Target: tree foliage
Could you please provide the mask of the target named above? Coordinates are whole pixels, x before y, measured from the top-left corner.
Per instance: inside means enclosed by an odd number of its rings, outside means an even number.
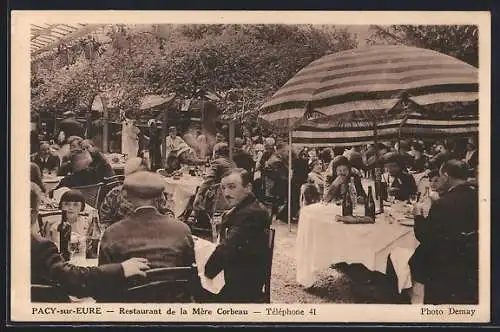
[[[478,67],[478,27],[471,25],[403,25],[381,26],[371,26],[371,34],[368,40],[369,44],[389,43],[390,44],[401,44],[430,49],[455,57],[474,66]]]
[[[141,97],[147,94],[169,94],[174,92],[183,97],[190,98],[201,89],[218,95],[218,104],[228,115],[237,114],[237,118],[246,118],[300,69],[321,56],[357,46],[357,40],[346,31],[323,26],[279,25],[150,25],[146,26],[108,26],[104,32],[106,39],[89,36],[57,50],[51,54],[32,63],[32,107],[36,110],[46,109],[61,110],[80,108],[89,109],[96,95],[104,96],[112,108],[137,111]]]

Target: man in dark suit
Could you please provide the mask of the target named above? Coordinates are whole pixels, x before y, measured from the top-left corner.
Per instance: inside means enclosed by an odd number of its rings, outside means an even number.
[[[270,217],[267,212],[258,202],[252,192],[250,176],[246,170],[238,168],[229,171],[223,178],[221,183],[224,197],[232,208],[223,218],[220,231],[220,242],[206,264],[205,269],[205,275],[209,278],[214,278],[219,272],[224,271],[225,285],[220,294],[220,301],[226,303],[257,303],[262,301],[263,295],[263,289],[266,279],[268,264],[268,254],[267,235],[270,225]]]
[[[206,210],[208,206],[205,206],[206,200],[205,196],[209,194],[209,191],[212,186],[220,183],[223,175],[229,170],[236,167],[235,163],[229,159],[229,146],[225,143],[217,143],[214,147],[214,151],[215,159],[211,163],[204,176],[204,180],[200,187],[194,200],[192,217],[198,217],[201,211]]]
[[[148,259],[152,268],[171,267],[190,267],[195,263],[194,242],[189,227],[185,224],[159,213],[155,206],[154,201],[162,195],[165,186],[163,177],[153,172],[142,171],[131,174],[125,180],[122,189],[126,191],[128,200],[134,208],[133,212],[124,219],[109,226],[104,232],[101,242],[99,256],[99,265],[116,262],[120,262],[131,257],[138,256]],[[115,298],[110,300],[120,300]]]
[[[462,161],[451,159],[443,164],[440,170],[440,198],[431,207],[427,218],[423,218],[421,207],[415,206],[415,234],[420,243],[410,262],[411,271],[413,276],[418,276],[419,282],[424,284],[424,304],[478,304],[478,193],[476,187],[467,182],[468,170],[466,164]]]
[[[252,156],[247,152],[243,150],[244,141],[241,137],[235,138],[233,156],[233,160],[238,168],[242,168],[246,170],[250,173],[253,178],[253,173],[255,166],[255,162]]]
[[[30,193],[31,217],[31,284],[38,284],[50,285],[57,284],[60,288],[63,294],[59,294],[59,299],[52,299],[53,301],[62,302],[68,301],[67,294],[83,297],[88,296],[96,296],[101,295],[111,289],[118,289],[125,286],[127,278],[133,276],[145,276],[144,270],[149,268],[147,260],[142,258],[132,258],[122,261],[97,267],[81,267],[75,266],[63,260],[55,244],[49,240],[40,236],[38,220],[38,211],[41,198],[41,192],[37,185],[32,183]],[[46,301],[46,299],[39,299],[33,298],[36,294],[32,294],[32,301]]]
[[[386,182],[388,186],[388,190],[394,191],[393,192],[396,200],[405,201],[409,199],[411,194],[417,193],[418,189],[415,180],[411,174],[407,173],[404,169],[404,162],[402,157],[397,153],[393,152],[389,152],[383,156],[383,160],[386,168],[388,172],[382,176],[382,180]]]
[[[41,142],[39,152],[34,155],[32,159],[32,162],[36,163],[39,167],[42,173],[46,170],[51,173],[57,174],[58,169],[60,165],[60,160],[57,155],[53,155],[50,151],[50,145],[46,142]]]
[[[65,119],[60,122],[59,127],[60,132],[63,132],[66,139],[72,136],[84,137],[84,128],[82,124],[77,120],[76,121],[76,116],[75,112],[71,111],[68,111],[64,113]]]

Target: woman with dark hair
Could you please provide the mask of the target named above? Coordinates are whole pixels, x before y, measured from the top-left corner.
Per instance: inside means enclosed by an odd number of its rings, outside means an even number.
[[[359,202],[364,201],[366,194],[362,186],[360,177],[358,173],[354,172],[347,158],[343,156],[336,156],[331,163],[331,173],[327,175],[327,183],[325,193],[325,201],[329,202],[342,199],[348,187],[349,181],[353,178],[355,187]]]
[[[428,165],[428,160],[426,156],[424,154],[424,146],[419,142],[414,142],[411,147],[411,150],[413,154],[413,161],[411,170],[416,172],[418,173],[423,172],[427,169]]]
[[[308,175],[308,183],[315,185],[320,193],[324,193],[325,181],[325,180],[323,176],[323,162],[319,159],[317,159],[311,162],[310,168],[311,170]]]
[[[32,162],[30,164],[30,176],[31,182],[36,183],[43,193],[46,193],[46,189],[44,184],[42,180],[42,175],[39,167],[36,163]]]

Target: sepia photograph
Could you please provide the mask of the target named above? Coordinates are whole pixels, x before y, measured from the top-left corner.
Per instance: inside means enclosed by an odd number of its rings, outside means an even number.
[[[29,195],[29,206],[13,208],[12,245],[19,239],[26,242],[26,252],[12,250],[12,256],[23,255],[27,285],[17,286],[14,270],[18,262],[12,261],[12,288],[27,287],[29,312],[22,318],[47,319],[47,307],[80,308],[67,313],[95,314],[100,310],[118,315],[143,315],[143,319],[169,319],[166,304],[183,304],[175,311],[186,319],[202,320],[213,313],[220,317],[272,321],[287,318],[312,320],[323,305],[340,305],[344,309],[360,303],[413,311],[416,321],[431,319],[477,321],[479,305],[489,303],[489,284],[480,285],[482,272],[489,275],[489,260],[480,252],[489,250],[489,218],[482,210],[489,209],[489,178],[489,138],[479,125],[489,120],[489,98],[489,93],[479,69],[489,71],[489,52],[486,64],[481,58],[480,15],[467,24],[429,22],[404,24],[379,17],[372,21],[325,20],[291,23],[238,23],[236,19],[179,23],[141,20],[103,23],[98,20],[57,17],[45,20],[36,15],[24,20],[23,49],[27,73],[21,85],[26,101],[16,112],[24,113],[22,120],[10,124],[29,148],[11,164],[29,171],[30,184],[21,176],[15,179],[26,184],[15,195]]]

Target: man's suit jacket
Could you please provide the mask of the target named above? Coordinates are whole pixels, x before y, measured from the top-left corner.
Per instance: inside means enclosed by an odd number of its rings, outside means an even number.
[[[386,184],[390,187],[397,188],[400,190],[395,197],[398,200],[405,201],[410,198],[410,194],[417,193],[418,189],[414,177],[410,173],[402,172],[398,175],[397,175],[393,181]],[[389,175],[387,173],[383,175],[383,180],[387,181],[389,179]]]
[[[477,304],[478,298],[478,196],[477,189],[471,185],[467,183],[456,186],[445,193],[432,205],[427,218],[416,217],[415,234],[420,243],[410,263],[413,269],[422,269],[417,273],[424,276],[425,292],[425,303],[432,304]]]
[[[38,153],[33,157],[32,161],[37,164],[42,172],[43,172],[44,169],[51,171],[57,171],[60,165],[60,160],[58,156],[50,154],[47,158],[47,160],[46,161],[42,160],[42,159]]]
[[[205,273],[207,277],[213,278],[223,269],[225,278],[225,285],[221,293],[224,302],[256,303],[262,299],[262,288],[265,283],[268,264],[268,241],[267,232],[270,226],[270,218],[266,210],[261,207],[254,195],[250,194],[227,215],[223,219],[221,226],[221,241],[205,265]]]
[[[75,266],[63,260],[54,243],[47,239],[43,238],[38,235],[31,235],[31,284],[58,284],[65,293],[81,297],[101,295],[105,292],[111,289],[118,289],[125,286],[125,280],[122,268],[120,262],[113,264],[109,264],[97,267],[81,267]]]

